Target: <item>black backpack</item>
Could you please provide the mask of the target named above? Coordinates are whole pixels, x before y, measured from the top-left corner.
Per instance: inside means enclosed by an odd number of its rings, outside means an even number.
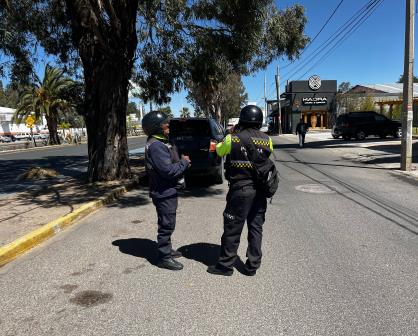
[[[272,198],[276,192],[278,188],[279,178],[277,169],[273,161],[269,158],[259,154],[256,147],[253,143],[251,139],[247,139],[247,137],[242,137],[242,134],[236,134],[240,139],[249,153],[248,158],[252,163],[253,166],[254,178],[256,189],[261,191],[267,198]]]

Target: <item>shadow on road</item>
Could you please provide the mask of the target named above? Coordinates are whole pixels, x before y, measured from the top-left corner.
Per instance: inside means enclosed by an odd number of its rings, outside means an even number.
[[[119,251],[125,254],[145,259],[151,264],[155,266],[157,262],[158,255],[157,244],[156,242],[148,239],[138,238],[131,238],[127,239],[122,239],[113,241],[111,245],[119,247]]]
[[[308,139],[306,140],[304,148],[336,148],[340,147],[347,148],[351,148],[360,147],[357,145],[362,144],[384,142],[390,142],[390,144],[380,145],[371,145],[370,148],[372,149],[391,152],[393,147],[400,148],[400,139],[387,139],[373,138],[369,138],[362,141],[352,140],[333,139],[318,141],[311,141]],[[298,144],[295,140],[295,143],[287,144],[273,144],[274,149],[300,149]],[[414,144],[415,147],[418,144]]]
[[[135,187],[138,188],[133,190],[129,193],[123,195],[118,198],[118,200],[108,205],[107,206],[107,207],[112,208],[126,208],[140,206],[145,205],[151,202],[151,200],[148,195],[148,188],[143,188],[142,186],[138,185]]]
[[[58,181],[69,177],[81,180],[85,180],[85,173],[84,171],[87,164],[86,162],[87,158],[84,156],[54,156],[38,159],[0,160],[0,193],[8,193],[24,191],[27,188],[32,185],[38,185],[51,184],[55,179],[37,181],[19,181],[17,177],[25,172],[30,168],[35,167],[49,168],[56,170],[60,176],[56,178]]]
[[[332,139],[321,141],[307,141],[304,148],[299,148],[298,143],[286,144],[275,144],[273,149],[286,150],[287,153],[303,153],[304,149],[339,148],[357,148],[361,145],[370,143],[371,144],[365,147],[373,151],[368,154],[358,154],[359,157],[363,166],[354,166],[327,164],[307,162],[299,162],[301,163],[321,165],[340,166],[362,168],[380,169],[377,167],[368,167],[368,165],[383,164],[400,163],[401,143],[399,139],[390,139],[370,138],[362,141],[350,140]],[[414,142],[412,149],[413,154],[412,158],[415,163],[418,157],[418,142]],[[379,168],[382,169],[400,169],[398,168]],[[279,162],[285,162],[287,161],[275,160]],[[344,159],[350,161],[353,159],[347,159]]]
[[[209,177],[203,176],[188,176],[186,179],[186,189],[180,191],[179,196],[184,198],[193,197],[208,197],[222,194],[223,190],[221,185],[214,184],[213,180]]]
[[[207,266],[213,265],[217,262],[220,252],[220,246],[215,244],[207,243],[193,243],[195,244],[186,245],[179,248],[178,250],[182,253],[185,258],[197,261]]]
[[[218,195],[222,195],[223,192],[222,185],[218,185],[214,184],[211,180],[205,177],[193,176],[186,179],[186,188],[183,190],[179,190],[178,194],[180,198],[199,197],[208,197]],[[146,175],[140,179],[139,184],[140,187],[148,192],[148,187],[149,183]]]
[[[220,252],[220,246],[215,244],[207,243],[196,243],[188,245],[179,248],[178,250],[182,253],[185,258],[199,262],[207,266],[215,265],[217,263]],[[239,256],[238,256],[234,264],[235,269],[242,274],[245,274],[245,265]]]
[[[298,160],[299,161],[289,160],[275,160],[276,162],[281,163],[291,163],[309,165],[329,166],[334,167],[348,167],[366,169],[379,170],[396,170],[399,168],[392,168],[364,166],[365,165],[352,165],[344,164],[328,163],[314,162],[310,162]],[[371,162],[367,162],[368,165]]]

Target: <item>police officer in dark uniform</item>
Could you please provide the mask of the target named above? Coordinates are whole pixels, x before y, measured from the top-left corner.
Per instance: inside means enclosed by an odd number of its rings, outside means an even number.
[[[142,128],[148,137],[145,151],[146,169],[149,179],[150,195],[156,208],[158,219],[158,233],[157,237],[158,253],[158,259],[157,266],[171,270],[181,270],[184,266],[180,263],[172,258],[182,257],[180,252],[172,248],[171,240],[171,236],[174,231],[176,222],[176,212],[178,204],[177,191],[181,186],[181,182],[185,171],[190,165],[190,160],[188,156],[183,156],[180,160],[177,150],[168,142],[169,128],[169,119],[165,113],[158,111],[152,111],[145,115],[142,121]]]
[[[258,156],[263,156],[267,159],[273,151],[273,146],[271,138],[259,130],[263,121],[263,114],[260,108],[254,105],[248,105],[241,110],[238,128],[233,129],[231,134],[226,136],[222,143],[218,144],[216,149],[219,156],[226,156],[225,166],[226,170],[225,175],[229,182],[229,191],[226,198],[227,202],[223,215],[224,219],[224,232],[221,239],[221,251],[217,264],[209,267],[207,271],[212,274],[230,276],[233,272],[233,266],[236,260],[241,235],[245,221],[247,221],[248,231],[248,244],[244,274],[251,276],[256,274],[256,270],[260,267],[262,254],[261,248],[262,238],[262,228],[265,218],[267,203],[266,196],[256,188],[250,152]]]

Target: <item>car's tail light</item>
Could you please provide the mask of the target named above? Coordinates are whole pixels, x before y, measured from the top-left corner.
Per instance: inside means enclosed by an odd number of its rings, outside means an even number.
[[[217,142],[216,140],[210,140],[209,152],[216,152],[216,148]]]

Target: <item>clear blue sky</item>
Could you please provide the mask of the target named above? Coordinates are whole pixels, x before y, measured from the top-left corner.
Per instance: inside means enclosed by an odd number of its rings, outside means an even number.
[[[339,85],[342,81],[347,81],[354,85],[359,84],[392,83],[397,81],[403,72],[405,17],[405,6],[406,0],[383,0],[363,24],[348,37],[326,58],[312,69],[308,71],[331,47],[325,47],[330,37],[335,36],[338,29],[359,11],[370,0],[344,0],[324,29],[310,46],[306,49],[301,58],[290,66],[283,68],[290,62],[286,59],[276,60],[266,69],[243,79],[250,101],[255,101],[260,106],[264,106],[264,77],[267,77],[267,98],[276,99],[276,91],[274,82],[277,66],[281,67],[282,84],[281,89],[283,93],[285,80],[307,79],[314,74],[318,75],[323,79],[330,79],[337,80]],[[311,39],[318,33],[337,6],[341,0],[279,0],[275,2],[280,9],[299,3],[304,6],[308,20],[305,32]],[[183,94],[173,96],[172,110],[176,112],[184,105],[188,106]],[[325,50],[316,57],[311,56],[318,50]],[[300,78],[306,71],[306,75]]]
[[[243,79],[250,101],[256,101],[259,106],[263,106],[264,92],[264,77],[267,76],[267,98],[276,99],[274,80],[277,66],[280,65],[283,84],[287,80],[305,79],[314,74],[318,75],[323,79],[332,79],[337,80],[339,84],[344,81],[348,81],[353,85],[364,83],[372,84],[377,83],[395,83],[403,72],[404,42],[405,16],[405,6],[406,0],[383,0],[370,17],[366,21],[323,61],[310,70],[309,68],[323,56],[323,52],[312,60],[311,57],[315,50],[323,48],[327,51],[331,48],[325,48],[326,42],[330,37],[335,36],[335,32],[360,9],[371,0],[344,0],[328,24],[317,38],[306,50],[300,59],[289,66],[284,68],[289,62],[286,58],[274,62],[266,69]],[[276,4],[281,9],[298,3],[304,6],[308,20],[305,33],[312,38],[316,35],[335,9],[341,0],[277,0]],[[194,110],[187,101],[185,91],[172,96],[171,108],[176,116],[184,105]],[[40,64],[36,67],[42,78],[44,65]],[[284,91],[284,84],[280,90]],[[149,110],[148,104],[145,111]],[[309,71],[301,78],[307,70]]]

